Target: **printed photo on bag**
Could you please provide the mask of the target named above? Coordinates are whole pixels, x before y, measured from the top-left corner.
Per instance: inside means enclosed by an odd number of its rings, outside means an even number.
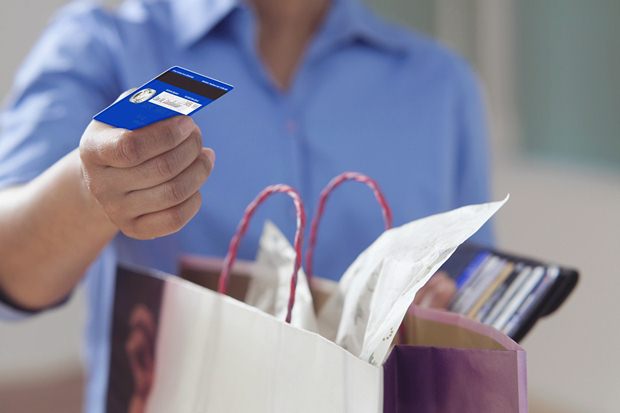
[[[119,269],[117,279],[113,316],[109,379],[107,399],[107,413],[144,413],[155,375],[155,351],[159,317],[161,310],[163,292],[165,283],[163,279],[152,277],[146,278],[126,269]]]

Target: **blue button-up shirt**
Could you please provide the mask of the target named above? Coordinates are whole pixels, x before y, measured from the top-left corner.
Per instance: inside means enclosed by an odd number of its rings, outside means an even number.
[[[31,180],[76,146],[91,117],[125,90],[140,85],[171,66],[179,65],[233,84],[236,89],[194,117],[203,131],[205,143],[217,152],[216,169],[202,189],[204,204],[197,216],[179,233],[152,241],[138,241],[119,235],[92,266],[86,278],[89,311],[86,338],[89,369],[88,412],[102,412],[107,377],[109,324],[114,287],[113,271],[118,260],[175,272],[178,256],[185,253],[222,256],[245,207],[265,185],[284,182],[299,189],[312,216],[320,190],[332,177],[346,170],[361,171],[377,179],[391,204],[396,224],[463,205],[488,201],[487,145],[480,93],[472,72],[464,61],[427,38],[382,21],[355,0],[333,0],[330,11],[311,42],[289,90],[278,90],[259,58],[256,47],[256,23],[250,7],[231,0],[133,0],[113,13],[91,3],[78,2],[61,10],[21,68],[1,119],[0,152],[0,188]],[[321,228],[315,266],[317,274],[336,279],[351,261],[383,230],[381,215],[370,191],[356,184],[342,187],[330,199]],[[270,218],[291,237],[294,230],[294,212],[287,197],[276,197],[261,208],[240,250],[241,258],[253,258],[263,219]],[[487,227],[476,235],[478,241],[489,242],[490,232]],[[5,317],[18,314],[5,306],[0,308]]]

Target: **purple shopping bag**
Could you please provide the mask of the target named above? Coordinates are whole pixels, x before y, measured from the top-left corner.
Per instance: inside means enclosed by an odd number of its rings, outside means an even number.
[[[412,307],[404,322],[405,330],[404,344],[396,345],[384,365],[384,413],[398,413],[409,412],[424,413],[457,412],[463,413],[498,412],[527,413],[526,352],[516,343],[508,337],[494,329],[457,314],[442,311]]]

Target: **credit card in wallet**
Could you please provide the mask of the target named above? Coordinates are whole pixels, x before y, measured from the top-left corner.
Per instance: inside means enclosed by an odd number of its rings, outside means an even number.
[[[230,91],[233,86],[177,66],[176,65],[139,88],[131,94],[114,103],[93,117],[94,119],[116,127],[134,130],[177,115],[192,115]]]

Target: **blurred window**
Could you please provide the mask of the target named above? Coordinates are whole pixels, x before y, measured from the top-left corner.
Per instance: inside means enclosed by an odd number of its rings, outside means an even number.
[[[492,5],[504,9],[513,20],[505,39],[510,39],[514,78],[510,88],[516,96],[504,97],[511,101],[515,99],[518,119],[519,146],[527,155],[552,160],[566,160],[620,169],[620,0],[506,0],[500,5]],[[490,34],[482,25],[494,26],[493,30],[503,30],[485,19],[483,12],[497,0],[366,0],[370,5],[388,18],[436,37],[479,66],[480,44],[475,43],[477,36]]]
[[[515,0],[517,60],[517,80],[518,104],[521,116],[521,131],[526,152],[547,157],[575,160],[620,168],[620,0],[585,1],[581,0],[544,1],[536,0]]]

